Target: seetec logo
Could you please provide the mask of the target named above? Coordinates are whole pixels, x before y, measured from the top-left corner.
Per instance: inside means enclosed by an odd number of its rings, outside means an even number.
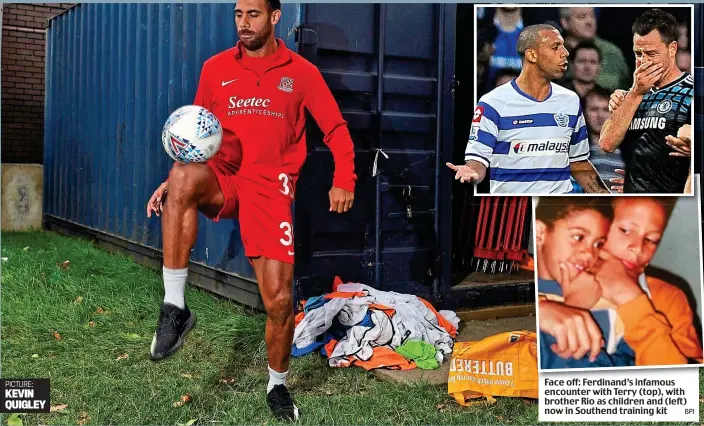
[[[569,141],[525,141],[521,142],[516,142],[510,150],[510,154],[522,156],[547,156],[559,154],[566,154],[569,150]]]
[[[268,108],[270,104],[270,99],[260,98],[254,97],[247,99],[238,98],[237,96],[232,96],[229,100],[229,109],[248,107],[261,107]]]
[[[228,116],[256,115],[267,116],[283,119],[284,118],[284,114],[280,112],[271,110],[270,107],[272,103],[271,99],[254,97],[248,98],[239,98],[236,96],[229,97],[228,110]]]

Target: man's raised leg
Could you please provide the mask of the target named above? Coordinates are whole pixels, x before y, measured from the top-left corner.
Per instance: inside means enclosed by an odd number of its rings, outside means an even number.
[[[164,258],[163,273],[165,294],[158,325],[151,346],[151,360],[160,360],[172,354],[183,345],[185,336],[195,324],[195,317],[186,306],[184,295],[188,272],[190,252],[196,241],[198,225],[198,209],[217,215],[224,203],[224,198],[213,171],[206,164],[192,164],[184,165],[178,164],[170,171],[168,190],[162,219],[163,253]]]

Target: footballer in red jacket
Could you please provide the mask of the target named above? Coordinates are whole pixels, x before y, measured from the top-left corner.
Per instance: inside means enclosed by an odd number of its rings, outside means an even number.
[[[235,12],[239,41],[236,46],[209,58],[203,66],[194,103],[210,110],[217,116],[223,127],[223,141],[219,152],[206,163],[174,164],[167,180],[154,193],[147,205],[147,215],[162,215],[165,296],[151,349],[152,360],[159,360],[171,355],[183,345],[185,336],[195,324],[195,317],[185,305],[184,295],[190,252],[196,241],[198,211],[216,221],[235,218],[239,219],[245,254],[252,262],[267,315],[265,338],[269,364],[268,404],[275,416],[297,420],[299,412],[285,386],[294,329],[292,291],[294,248],[291,208],[299,173],[306,157],[305,109],[309,111],[321,129],[334,158],[335,174],[329,195],[330,210],[339,213],[347,212],[353,205],[355,181],[353,144],[337,103],[316,67],[289,49],[274,36],[274,27],[281,17],[280,0],[239,0]]]

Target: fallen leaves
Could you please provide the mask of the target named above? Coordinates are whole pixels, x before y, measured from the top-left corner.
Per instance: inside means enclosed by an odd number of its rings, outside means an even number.
[[[177,423],[177,426],[191,426],[198,420],[196,419],[192,419],[185,423]]]
[[[50,412],[56,412],[65,410],[68,406],[67,404],[60,404],[62,405],[58,405],[52,406],[50,408]]]
[[[34,354],[30,357],[34,359],[39,358],[39,355],[35,353],[36,354]]]
[[[55,339],[55,340],[59,341],[62,340],[62,336],[56,331],[53,331],[53,335]]]
[[[75,304],[79,304],[83,301],[83,297],[79,295],[73,302]]]
[[[128,359],[129,355],[126,353],[119,355],[116,359],[116,361],[120,361],[126,359]]]
[[[191,373],[182,373],[181,376],[188,379],[192,379],[193,377]]]
[[[104,309],[102,307],[98,307],[95,312],[97,314],[101,314],[105,313]]]
[[[96,324],[94,321],[90,321],[89,320],[88,325],[90,328],[94,328]]]
[[[83,425],[89,421],[90,419],[90,417],[87,412],[83,411],[79,416],[77,422],[78,425]]]
[[[70,262],[69,260],[65,260],[65,261],[61,263],[57,263],[57,267],[58,267],[61,269],[68,269],[69,265],[70,267]]]
[[[181,395],[180,399],[177,401],[173,403],[173,407],[180,407],[192,401],[192,399],[190,395],[188,394],[184,394],[186,395]]]
[[[236,381],[235,380],[234,378],[222,378],[219,380],[221,383],[228,384],[232,384]]]
[[[12,413],[7,420],[7,425],[10,426],[23,426],[23,422],[22,420],[17,413]]]

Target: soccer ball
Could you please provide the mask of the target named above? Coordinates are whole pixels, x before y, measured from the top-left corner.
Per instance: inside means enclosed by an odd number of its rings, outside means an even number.
[[[217,153],[221,145],[222,139],[222,127],[216,116],[202,106],[188,105],[179,108],[170,115],[163,128],[162,135],[162,141],[165,151],[173,160],[181,163],[204,162]]]

